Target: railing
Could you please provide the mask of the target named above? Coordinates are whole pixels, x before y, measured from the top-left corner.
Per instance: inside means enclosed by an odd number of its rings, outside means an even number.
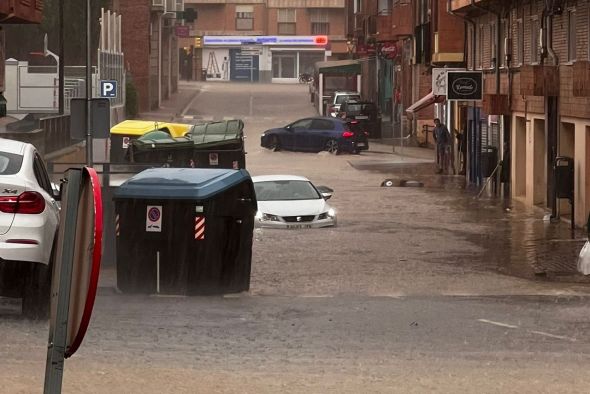
[[[57,115],[44,117],[37,120],[37,124],[29,131],[13,131],[0,134],[0,137],[11,139],[33,144],[42,155],[46,156],[68,147],[74,145],[78,142],[70,139],[70,115]]]

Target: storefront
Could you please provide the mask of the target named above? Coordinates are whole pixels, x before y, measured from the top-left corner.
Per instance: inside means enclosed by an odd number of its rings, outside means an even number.
[[[284,83],[297,83],[302,73],[313,74],[315,62],[324,61],[329,54],[326,48],[328,41],[326,36],[205,36],[203,54],[202,67],[205,71],[206,79],[212,81],[240,81]],[[253,47],[260,48],[258,52],[252,50]],[[247,47],[247,51],[242,50]]]

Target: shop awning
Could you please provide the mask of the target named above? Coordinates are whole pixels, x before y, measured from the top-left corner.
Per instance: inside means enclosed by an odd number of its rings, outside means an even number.
[[[419,111],[427,107],[436,103],[441,103],[445,101],[446,97],[444,96],[436,96],[431,92],[416,102],[406,109],[407,117],[412,120],[414,113]]]
[[[338,61],[329,61],[319,62],[315,63],[315,68],[317,73],[327,73],[350,74],[361,74],[361,63],[357,60],[340,60]]]

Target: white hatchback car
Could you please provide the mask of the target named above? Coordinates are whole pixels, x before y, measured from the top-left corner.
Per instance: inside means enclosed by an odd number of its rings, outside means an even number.
[[[258,212],[255,219],[255,227],[269,227],[291,229],[329,227],[337,225],[335,210],[325,201],[332,196],[331,190],[319,190],[306,177],[287,175],[252,176],[258,205]]]
[[[54,189],[41,156],[31,144],[0,138],[0,296],[23,297],[22,308],[23,314],[32,317],[41,317],[47,314],[49,304],[51,273],[51,262],[59,220],[59,212],[58,193]]]

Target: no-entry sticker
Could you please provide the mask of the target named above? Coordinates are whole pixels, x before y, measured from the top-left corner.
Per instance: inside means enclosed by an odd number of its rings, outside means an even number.
[[[146,221],[146,232],[161,232],[162,226],[162,206],[147,206]]]

